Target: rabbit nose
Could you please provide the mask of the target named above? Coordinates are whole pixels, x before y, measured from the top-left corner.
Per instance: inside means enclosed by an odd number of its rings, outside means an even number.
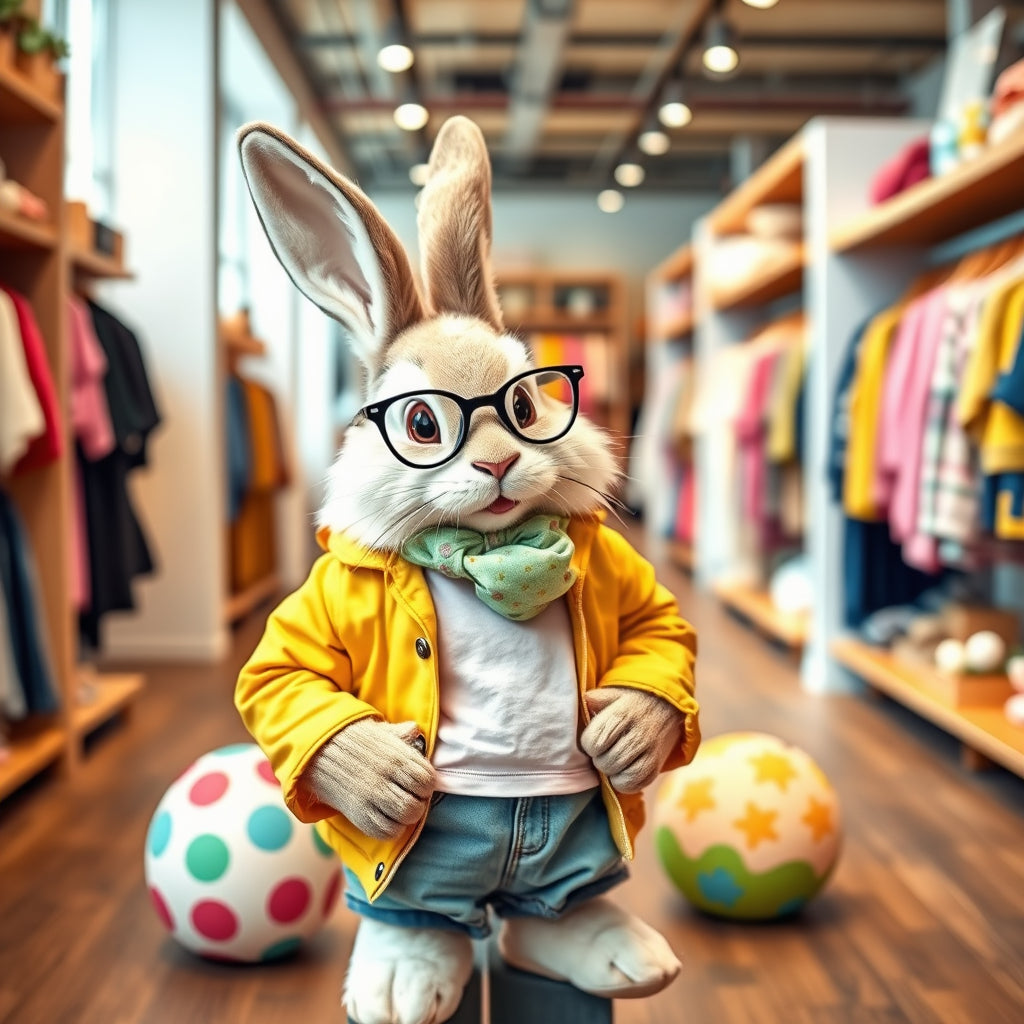
[[[516,462],[519,457],[517,453],[500,462],[489,462],[479,461],[472,463],[473,467],[490,474],[498,480],[502,479],[510,467]]]

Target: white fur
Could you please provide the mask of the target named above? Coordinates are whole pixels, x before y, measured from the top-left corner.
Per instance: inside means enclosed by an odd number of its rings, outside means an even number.
[[[433,929],[398,927],[364,917],[359,926],[349,963],[343,997],[348,1016],[358,1024],[438,1024],[449,1019],[458,1007],[465,986],[472,972],[472,945],[467,935]]]
[[[666,987],[677,975],[681,966],[665,939],[651,927],[605,898],[596,898],[558,919],[514,918],[505,921],[500,938],[500,949],[506,962],[527,971],[570,983],[585,991],[607,998],[632,998],[650,995]]]

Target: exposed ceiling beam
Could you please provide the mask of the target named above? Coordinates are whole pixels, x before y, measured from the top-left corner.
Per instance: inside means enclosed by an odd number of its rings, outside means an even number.
[[[527,164],[541,134],[550,99],[560,79],[564,49],[576,0],[528,0],[522,28],[518,57],[513,73],[509,101],[509,122],[504,143],[507,156],[520,167]]]

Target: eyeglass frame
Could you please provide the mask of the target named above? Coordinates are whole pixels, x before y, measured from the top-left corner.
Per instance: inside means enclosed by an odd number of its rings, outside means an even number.
[[[469,399],[444,390],[429,389],[406,392],[365,406],[358,411],[352,422],[356,425],[366,420],[375,423],[386,445],[396,459],[404,465],[418,469],[436,468],[454,459],[463,448],[469,435],[472,414],[479,408],[492,407],[503,424],[515,436],[531,444],[550,444],[563,438],[573,426],[579,411],[579,382],[585,374],[584,367],[577,364],[539,367],[522,372],[510,379],[494,393]],[[431,395],[440,396],[451,400],[459,407],[461,414],[461,432],[451,452],[441,460],[431,463],[418,463],[405,458],[396,448],[389,437],[384,418],[389,408],[402,400]],[[525,436],[505,408],[504,399],[509,390],[522,380],[544,372],[558,372],[564,375],[572,390],[572,412],[566,425],[557,435],[541,440]]]

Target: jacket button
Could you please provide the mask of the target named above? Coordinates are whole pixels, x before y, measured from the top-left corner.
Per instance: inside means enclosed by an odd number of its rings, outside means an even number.
[[[425,738],[422,734],[418,734],[413,742],[413,746],[420,754],[425,756],[427,744]]]
[[[419,637],[415,642],[415,649],[418,656],[424,660],[430,657],[431,650],[429,644],[425,638]]]
[[[385,871],[385,864],[382,862],[377,865],[375,872],[375,881],[379,881],[383,875]]]

